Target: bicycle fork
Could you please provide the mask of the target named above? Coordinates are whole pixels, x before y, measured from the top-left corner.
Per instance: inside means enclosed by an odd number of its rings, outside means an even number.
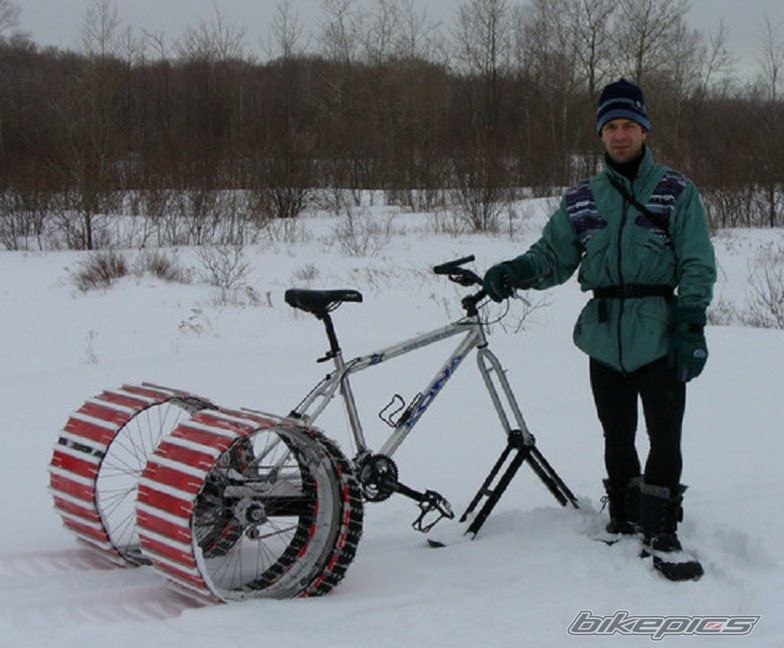
[[[501,454],[459,521],[465,523],[483,500],[482,505],[465,532],[475,536],[480,529],[521,466],[526,462],[562,506],[570,504],[575,508],[580,508],[574,495],[537,448],[535,439],[528,429],[502,366],[496,356],[487,347],[480,347],[477,351],[477,360],[480,372],[497,413],[503,429],[507,436],[507,444]],[[509,413],[516,426],[511,425]]]

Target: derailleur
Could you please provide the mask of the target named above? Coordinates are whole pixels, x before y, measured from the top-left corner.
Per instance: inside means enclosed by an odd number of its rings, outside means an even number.
[[[401,483],[398,479],[398,470],[396,464],[391,458],[384,455],[365,455],[356,458],[357,473],[364,496],[367,501],[378,502],[388,499],[393,493],[398,493],[417,502],[421,512],[411,525],[415,530],[426,533],[443,518],[454,519],[454,513],[450,504],[443,496],[436,492],[431,490],[420,492]]]

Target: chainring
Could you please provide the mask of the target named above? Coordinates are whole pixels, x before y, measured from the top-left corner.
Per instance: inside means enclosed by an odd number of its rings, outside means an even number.
[[[359,464],[357,473],[364,499],[371,502],[380,502],[389,498],[395,491],[394,486],[398,480],[398,469],[395,463],[391,458],[384,455],[372,455],[363,459]]]

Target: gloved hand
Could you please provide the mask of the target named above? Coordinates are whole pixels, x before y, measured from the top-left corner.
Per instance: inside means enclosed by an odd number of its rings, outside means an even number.
[[[676,305],[675,316],[670,363],[675,369],[677,379],[682,382],[687,382],[696,377],[702,372],[708,357],[708,351],[704,331],[704,327],[706,323],[706,313],[704,308],[698,306]]]
[[[500,263],[493,266],[485,273],[483,280],[483,287],[488,296],[494,301],[499,302],[513,295],[515,288],[530,288],[533,284],[537,277],[537,273],[530,259],[523,255],[513,260]]]

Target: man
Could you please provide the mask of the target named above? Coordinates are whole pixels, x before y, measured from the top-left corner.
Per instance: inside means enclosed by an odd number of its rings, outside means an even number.
[[[513,294],[514,289],[543,289],[565,282],[579,266],[578,277],[582,290],[594,292],[574,327],[574,343],[589,355],[591,385],[605,440],[606,487],[610,518],[607,530],[613,534],[643,533],[644,553],[669,561],[682,549],[677,534],[685,486],[681,486],[681,430],[685,404],[685,384],[702,372],[708,353],[703,329],[716,275],[714,254],[703,208],[697,189],[686,177],[654,161],[646,142],[650,126],[641,89],[623,78],[604,87],[598,104],[596,129],[606,152],[603,172],[569,189],[538,240],[521,256],[491,267],[482,281],[489,297],[499,302]],[[641,400],[650,442],[650,451],[642,473],[635,446],[638,396]],[[692,560],[675,575],[682,578],[698,578],[703,572],[698,562]]]

